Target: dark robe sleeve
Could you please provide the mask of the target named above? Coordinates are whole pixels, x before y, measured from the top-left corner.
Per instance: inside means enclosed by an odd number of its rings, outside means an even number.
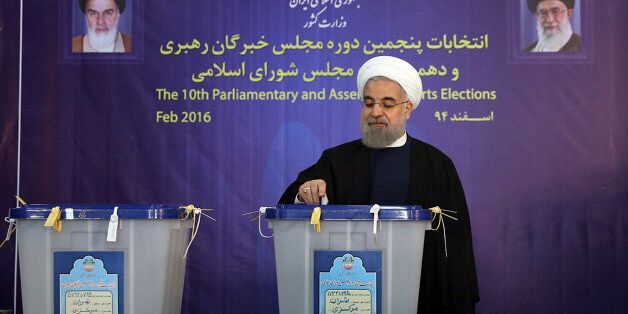
[[[442,228],[436,231],[426,231],[419,300],[419,313],[475,313],[475,305],[479,300],[479,296],[472,243],[469,215],[463,188],[453,163],[449,158],[443,155],[444,158],[431,158],[429,165],[423,165],[424,168],[431,168],[435,184],[424,192],[429,195],[425,200],[424,206],[429,208],[435,206],[457,212],[453,215],[458,221],[444,217],[446,229],[447,256],[445,256],[445,242]],[[436,219],[433,228],[437,226]]]
[[[324,151],[320,158],[315,164],[300,172],[296,180],[288,186],[282,195],[279,201],[279,204],[294,204],[295,198],[297,196],[299,187],[307,181],[318,179],[324,180],[326,184],[326,190],[329,201],[333,204],[334,195],[333,194],[333,187],[334,183],[331,174],[331,166],[328,157],[328,151]]]

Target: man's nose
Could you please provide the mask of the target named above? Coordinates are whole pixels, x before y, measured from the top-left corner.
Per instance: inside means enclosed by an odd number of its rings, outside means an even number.
[[[549,12],[549,13],[545,19],[545,21],[550,23],[555,21],[556,19],[553,13]]]
[[[105,21],[103,17],[99,14],[97,17],[97,24],[102,25],[100,24],[104,24]]]
[[[371,112],[371,116],[376,117],[382,116],[383,115],[383,111],[380,104],[378,103],[377,103],[373,105],[373,108]]]

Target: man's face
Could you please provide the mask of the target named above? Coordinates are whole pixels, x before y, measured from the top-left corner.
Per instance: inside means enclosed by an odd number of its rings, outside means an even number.
[[[88,0],[85,6],[88,28],[97,35],[104,35],[109,33],[112,31],[116,31],[120,13],[116,4],[113,0]]]
[[[573,14],[573,9],[568,9],[562,1],[556,0],[545,0],[540,2],[537,6],[536,17],[537,15],[539,32],[544,36],[549,37],[563,30],[564,26],[569,25],[569,19]]]
[[[363,92],[364,100],[373,100],[377,103],[369,107],[363,104],[361,122],[362,141],[366,146],[374,148],[383,148],[391,144],[405,133],[405,125],[411,114],[412,103],[408,102],[396,105],[390,108],[384,108],[383,102],[400,103],[407,101],[405,93],[399,84],[393,81],[385,80],[375,80],[367,82]]]

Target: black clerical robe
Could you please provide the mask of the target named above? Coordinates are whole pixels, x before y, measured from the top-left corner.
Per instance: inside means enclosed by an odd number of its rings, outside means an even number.
[[[575,33],[574,32],[568,41],[558,52],[579,52],[580,50],[581,40],[579,35]],[[526,47],[523,51],[526,52],[532,52],[532,51],[536,46],[538,44],[538,40],[531,44]]]
[[[436,206],[449,210],[455,210],[457,221],[446,218],[447,246],[448,257],[446,257],[442,230],[426,232],[424,249],[420,291],[418,308],[420,313],[473,313],[475,304],[479,298],[468,210],[462,186],[451,159],[433,146],[408,136],[411,145],[410,170],[410,205],[419,205],[425,208]],[[370,197],[370,149],[364,146],[360,141],[356,140],[324,151],[318,162],[300,173],[296,181],[289,186],[282,196],[279,203],[292,205],[300,185],[307,181],[315,179],[323,179],[327,185],[326,191],[330,204],[358,205],[367,203]]]

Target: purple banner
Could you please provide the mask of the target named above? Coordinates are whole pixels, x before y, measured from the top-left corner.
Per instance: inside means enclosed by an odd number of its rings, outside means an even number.
[[[594,1],[576,0],[574,8],[555,10],[538,5],[533,12],[525,0],[423,1],[328,0],[150,2],[143,0],[127,1],[118,16],[94,5],[116,2],[90,0],[85,10],[75,1],[25,2],[21,13],[19,1],[2,2],[0,13],[0,91],[0,184],[4,209],[15,206],[14,191],[30,203],[171,203],[215,209],[209,213],[216,221],[205,220],[188,254],[182,313],[278,313],[273,242],[258,235],[257,224],[241,214],[274,204],[300,171],[317,161],[323,150],[360,137],[359,118],[362,104],[357,94],[356,75],[361,63],[376,55],[401,57],[417,68],[423,80],[424,98],[407,123],[408,134],[437,147],[453,159],[462,182],[469,207],[480,295],[476,310],[481,313],[628,313],[628,127],[627,64],[623,55],[628,45],[625,23],[628,6],[623,0]],[[12,308],[14,240],[0,250],[0,309]],[[533,52],[556,48],[563,52]]]

